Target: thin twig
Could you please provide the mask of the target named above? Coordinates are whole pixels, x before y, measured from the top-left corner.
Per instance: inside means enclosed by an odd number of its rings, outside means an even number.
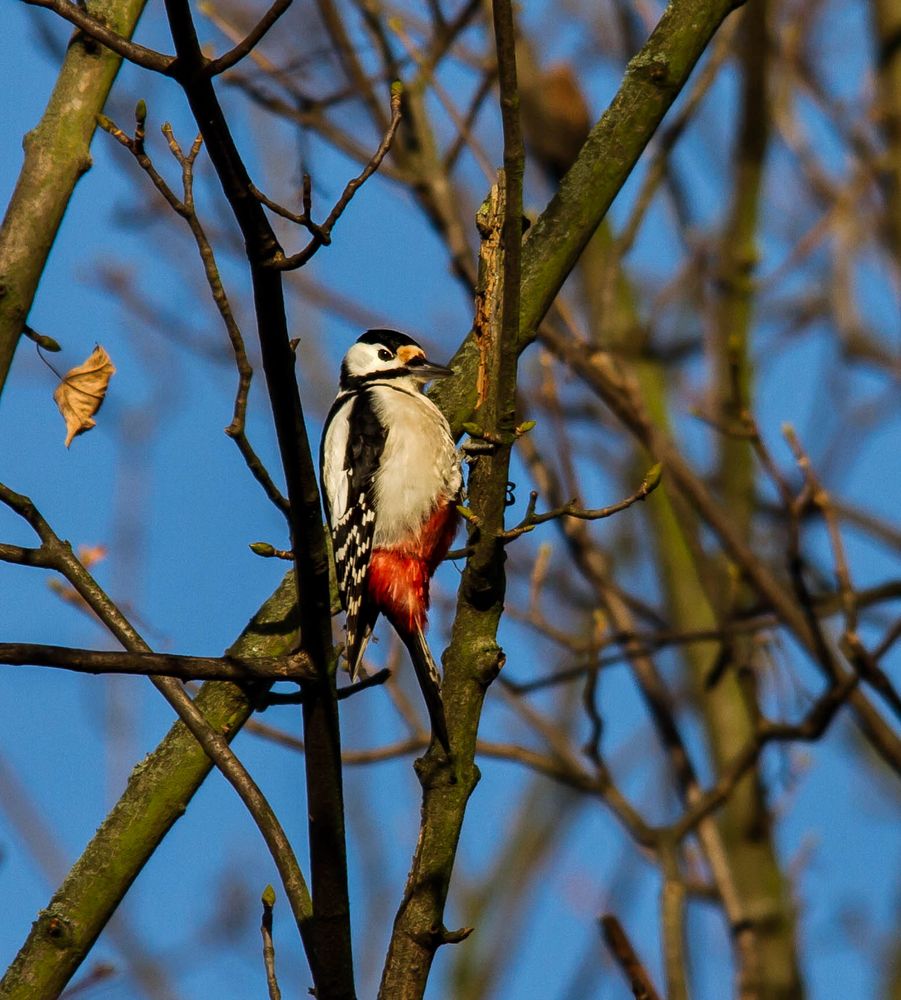
[[[336,700],[344,700],[364,690],[384,683],[391,677],[391,670],[383,669],[351,684],[336,689]],[[302,687],[300,691],[289,693],[269,692],[261,699],[264,707],[304,704],[305,698],[305,693]]]
[[[466,143],[484,176],[490,185],[494,179],[494,170],[488,155],[472,134],[467,120],[473,113],[473,107],[478,108],[478,103],[471,106],[468,115],[461,115],[448,92],[441,84],[436,75],[428,53],[424,53],[416,47],[399,18],[395,18],[388,23],[410,57],[417,65],[423,82],[427,82],[440,102],[457,131],[458,137]],[[487,78],[493,80],[494,74],[488,73]],[[449,157],[445,157],[446,164]]]
[[[218,75],[235,65],[249,54],[258,44],[270,29],[291,5],[292,0],[276,0],[242,41],[237,44],[230,50],[207,64],[206,71],[210,76]]]
[[[391,116],[389,124],[377,149],[359,175],[348,182],[344,190],[324,222],[319,226],[313,228],[311,240],[305,248],[297,254],[286,256],[279,251],[269,260],[269,266],[280,271],[293,270],[306,264],[321,247],[330,243],[332,230],[358,190],[378,169],[391,147],[401,119],[401,100],[403,89],[401,83],[394,83],[391,89]],[[308,213],[305,213],[307,221],[303,224],[310,227]]]
[[[677,841],[690,833],[701,820],[719,807],[729,796],[742,777],[755,766],[764,748],[769,742],[802,741],[809,742],[818,739],[826,730],[838,711],[847,701],[859,682],[857,673],[849,673],[839,682],[831,686],[814,703],[802,721],[796,724],[776,722],[761,719],[742,750],[723,768],[717,782],[695,799],[690,808],[670,829]]]
[[[261,933],[263,944],[263,956],[267,979],[269,1000],[281,1000],[281,993],[276,976],[275,965],[275,951],[272,937],[273,915],[273,910],[275,902],[275,892],[271,885],[267,885],[261,899],[263,910],[261,922]]]
[[[506,541],[510,541],[532,530],[535,526],[563,517],[571,517],[581,520],[596,520],[606,518],[616,514],[638,502],[645,500],[657,487],[661,480],[661,465],[655,465],[647,474],[638,489],[627,498],[607,507],[594,509],[580,507],[578,500],[572,500],[540,515],[535,512],[538,496],[538,491],[531,491],[526,514],[518,525],[501,533],[499,537]]]
[[[156,168],[144,149],[144,132],[146,108],[141,101],[136,110],[136,134],[132,138],[105,116],[98,117],[99,125],[133,154],[137,162],[172,209],[186,221],[197,246],[209,289],[226,331],[234,356],[238,377],[232,420],[224,432],[234,440],[249,470],[274,505],[287,517],[289,510],[288,502],[277,487],[246,436],[246,413],[253,370],[248,358],[244,341],[222,281],[212,246],[195,210],[193,190],[193,174],[194,164],[201,147],[201,137],[197,135],[189,152],[185,155],[168,122],[161,129],[173,156],[181,167],[183,195],[179,199]]]
[[[803,474],[811,502],[819,511],[826,525],[833,557],[835,575],[841,597],[844,619],[844,631],[839,645],[849,662],[874,689],[879,693],[894,712],[897,718],[901,720],[901,698],[887,675],[878,665],[878,657],[872,656],[864,646],[857,632],[858,618],[857,595],[852,582],[837,516],[828,493],[815,473],[809,457],[803,448],[793,427],[785,425],[782,431]]]
[[[613,956],[626,976],[636,1000],[661,1000],[648,973],[645,969],[618,919],[612,914],[606,914],[599,919],[604,938]]]

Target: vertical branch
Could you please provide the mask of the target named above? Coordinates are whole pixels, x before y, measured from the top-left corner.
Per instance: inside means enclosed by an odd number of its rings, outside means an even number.
[[[769,2],[761,0],[742,11],[737,40],[742,72],[740,111],[732,169],[732,201],[720,243],[714,305],[712,379],[716,423],[725,431],[717,438],[721,499],[734,529],[748,546],[753,546],[753,517],[756,497],[755,464],[751,440],[739,432],[749,418],[753,389],[752,333],[756,290],[754,281],[759,257],[757,233],[771,118],[769,94]],[[765,996],[794,996],[801,990],[795,943],[794,916],[790,892],[773,843],[772,820],[759,773],[755,768],[736,786],[721,814],[720,829],[743,905],[754,920],[759,959],[752,987]],[[722,645],[716,668],[723,671],[714,689],[700,693],[714,759],[719,770],[738,753],[759,719],[757,674],[760,645],[750,636],[737,636]],[[717,611],[723,620],[754,599],[754,589],[737,579],[723,588]]]
[[[262,895],[262,900],[263,911],[261,923],[261,934],[263,941],[263,955],[268,987],[269,1000],[281,1000],[281,992],[278,984],[275,967],[275,952],[272,935],[273,925],[273,909],[275,901],[275,893],[271,885],[267,885]]]
[[[323,997],[354,997],[339,731],[332,660],[328,562],[316,476],[294,373],[294,356],[289,344],[281,274],[270,265],[281,250],[260,202],[253,194],[251,181],[227,125],[201,51],[187,0],[167,0],[166,7],[177,55],[175,77],[183,87],[223,189],[243,234],[249,263],[264,370],[289,499],[291,537],[298,587],[305,597],[299,602],[302,645],[316,666],[320,681],[308,685],[303,707],[313,903],[314,977]]]
[[[678,869],[678,859],[675,844],[661,845],[663,869],[663,882],[661,890],[661,917],[666,985],[667,1000],[688,1000],[687,973],[684,950],[685,886]]]
[[[504,145],[504,209],[502,233],[503,267],[503,288],[500,350],[496,351],[497,377],[493,380],[498,387],[508,387],[515,382],[516,353],[514,346],[519,334],[521,283],[522,208],[524,166],[525,158],[519,112],[519,97],[516,66],[516,39],[511,0],[496,0],[492,6],[498,65],[498,76]]]
[[[503,190],[494,187],[488,203],[480,210],[479,225],[483,240],[479,287],[495,289],[489,299],[480,303],[476,318],[476,339],[484,343],[480,356],[485,386],[483,401],[476,414],[477,432],[489,447],[474,460],[469,479],[471,553],[462,576],[450,647],[444,657],[445,677],[442,693],[446,707],[453,753],[451,762],[430,753],[416,763],[423,794],[419,839],[401,905],[396,916],[379,993],[381,1000],[411,1000],[423,995],[434,955],[440,945],[461,940],[469,931],[448,932],[443,923],[444,908],[467,801],[480,777],[474,759],[478,727],[485,693],[504,661],[496,640],[505,594],[504,549],[498,534],[503,531],[506,489],[514,426],[522,230],[522,192],[523,150],[518,118],[513,17],[510,0],[496,0],[494,11],[502,113],[504,121],[504,157]]]
[[[872,0],[877,51],[878,115],[885,139],[886,153],[883,179],[887,208],[886,216],[888,241],[897,267],[901,269],[901,43],[901,5],[895,0]]]

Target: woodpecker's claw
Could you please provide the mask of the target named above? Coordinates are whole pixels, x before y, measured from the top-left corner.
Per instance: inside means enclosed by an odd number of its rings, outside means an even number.
[[[482,427],[476,423],[466,422],[462,425],[464,431],[470,436],[471,440],[467,445],[482,443],[483,450],[492,450],[501,445],[511,444],[515,439],[515,433],[500,431],[496,432]]]
[[[495,443],[470,438],[470,440],[464,442],[460,449],[464,461],[471,463],[481,455],[494,453],[497,447]]]

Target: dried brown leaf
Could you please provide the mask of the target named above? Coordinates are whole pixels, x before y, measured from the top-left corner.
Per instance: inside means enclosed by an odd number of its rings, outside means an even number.
[[[96,423],[93,417],[99,409],[104,399],[110,378],[116,370],[107,352],[99,344],[84,363],[72,369],[65,375],[55,391],[53,397],[66,423],[67,431],[65,446],[69,447],[74,437],[94,427]]]

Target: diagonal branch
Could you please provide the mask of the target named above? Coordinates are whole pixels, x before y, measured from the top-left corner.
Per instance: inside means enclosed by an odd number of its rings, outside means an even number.
[[[290,506],[291,548],[294,554],[297,588],[305,597],[299,604],[303,647],[316,667],[319,682],[309,685],[302,708],[307,752],[305,756],[314,919],[312,923],[313,948],[310,954],[317,988],[324,996],[353,998],[354,989],[339,730],[332,651],[328,555],[323,527],[319,491],[294,369],[295,357],[290,345],[281,274],[266,264],[282,252],[260,201],[253,195],[251,179],[239,152],[208,74],[187,0],[166,0],[166,10],[178,58],[177,73],[226,197],[242,233],[249,264],[262,360]]]
[[[132,772],[125,790],[45,908],[41,912],[14,961],[0,983],[0,996],[57,996],[62,992],[133,882],[174,823],[179,819],[214,764],[188,729],[179,720],[164,739]],[[227,652],[234,659],[286,656],[296,647],[298,635],[294,580],[289,573]],[[231,739],[240,730],[252,711],[247,692],[231,683],[214,682],[203,685],[193,703],[212,729]]]
[[[271,6],[243,40],[221,56],[209,62],[205,71],[211,76],[220,74],[231,68],[248,55],[258,44],[279,19],[291,6],[292,0],[275,0]]]
[[[69,0],[24,0],[28,5],[40,7],[51,10],[120,57],[146,69],[166,75],[171,75],[176,61],[174,57],[163,54],[134,42],[109,27],[91,14],[82,6]]]
[[[350,180],[326,219],[321,225],[312,224],[307,204],[302,215],[294,216],[295,220],[311,229],[312,237],[307,246],[300,252],[291,256],[277,255],[271,262],[271,267],[284,271],[297,269],[307,263],[321,247],[330,243],[332,230],[359,188],[376,172],[390,149],[401,120],[401,107],[402,87],[400,83],[393,83],[391,90],[391,119],[377,149],[358,176]],[[267,199],[260,200],[283,215],[287,214]]]
[[[600,921],[602,932],[607,945],[629,982],[636,1000],[659,1000],[659,996],[649,976],[618,919],[612,914],[605,914]]]
[[[480,775],[474,761],[480,715],[486,690],[503,665],[504,655],[497,643],[497,631],[503,611],[506,584],[502,533],[515,411],[521,276],[523,147],[520,129],[515,58],[515,36],[511,0],[495,0],[493,7],[504,137],[504,168],[502,179],[478,214],[483,240],[477,319],[481,361],[482,406],[476,415],[486,440],[499,442],[473,459],[468,485],[470,505],[479,528],[470,523],[471,552],[462,575],[450,647],[444,657],[445,673],[442,695],[446,705],[453,753],[451,761],[430,751],[416,763],[423,794],[419,838],[402,900],[396,916],[379,990],[380,1000],[403,1000],[422,997],[438,946],[459,941],[466,932],[449,932],[443,922],[446,898],[467,803]]]
[[[32,306],[38,283],[77,181],[91,165],[89,150],[96,123],[96,115],[101,112],[122,59],[113,52],[97,48],[84,35],[76,36],[69,45],[55,85],[39,123],[27,135],[24,144],[24,160],[0,230],[0,272],[3,276],[3,294],[0,298],[0,390],[1,394],[16,347]],[[146,0],[96,0],[91,8],[125,38],[131,35]]]
[[[238,793],[257,825],[279,871],[311,964],[315,968],[314,947],[311,934],[312,905],[306,885],[292,848],[273,810],[252,778],[231,750],[227,739],[211,726],[180,684],[174,678],[157,676],[150,679],[168,701],[192,735]],[[62,574],[113,635],[131,652],[150,653],[150,648],[73,553],[70,545],[59,538],[31,500],[0,483],[0,501],[27,521],[39,537],[46,559],[45,565]]]

